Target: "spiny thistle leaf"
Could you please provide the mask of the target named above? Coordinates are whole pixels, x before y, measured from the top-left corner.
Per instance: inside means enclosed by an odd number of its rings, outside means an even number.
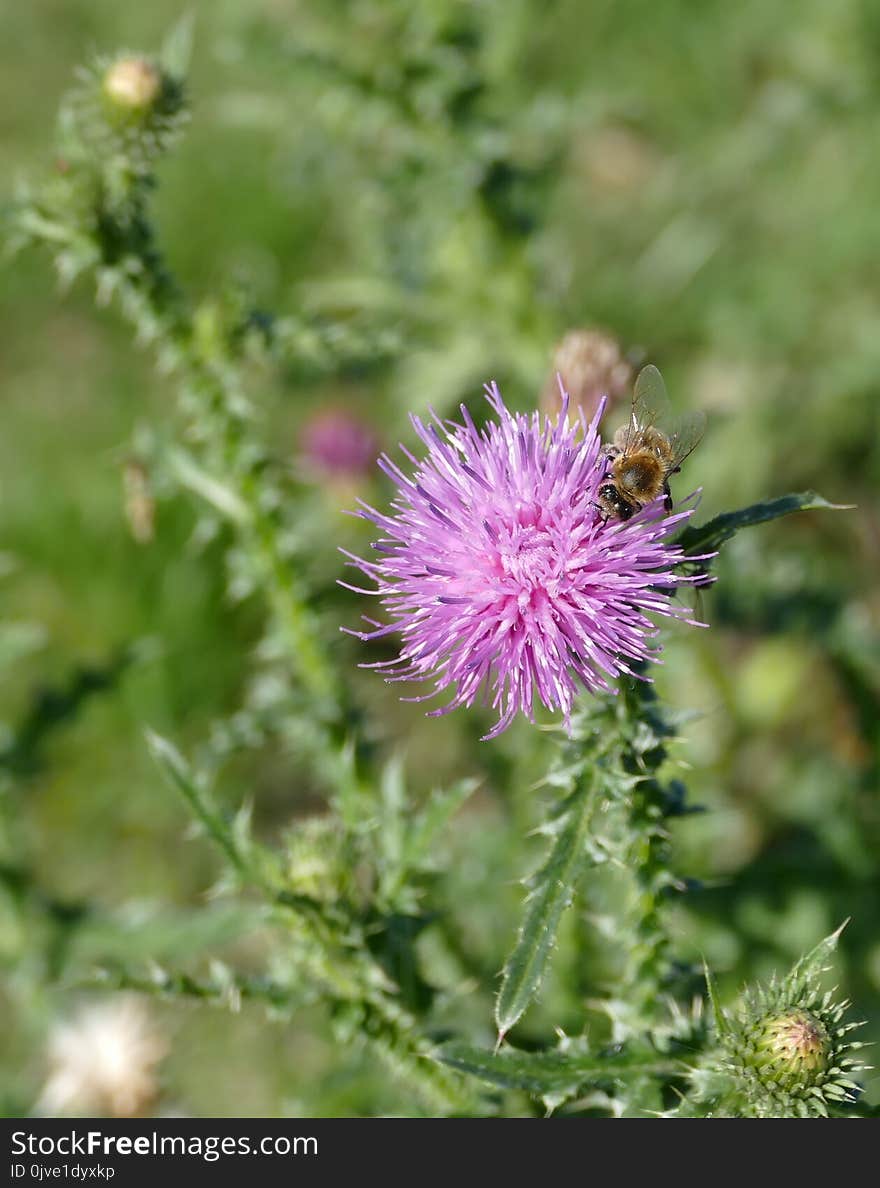
[[[434,790],[424,808],[415,816],[404,844],[404,864],[407,869],[414,869],[424,864],[427,859],[433,842],[479,785],[479,779],[462,779],[447,789]]]
[[[154,963],[145,975],[121,966],[107,966],[100,968],[87,984],[171,998],[196,998],[238,1013],[243,1000],[258,1001],[278,1012],[289,1013],[310,999],[308,988],[298,985],[286,986],[265,977],[236,974],[221,962],[211,962],[211,978],[199,979],[185,972],[168,970]]]
[[[215,804],[209,792],[174,745],[148,728],[145,735],[152,756],[166,776],[183,796],[195,817],[244,881],[264,885],[263,873],[258,868],[258,857],[249,839],[242,837],[240,823],[225,816]]]
[[[583,1042],[566,1040],[566,1046],[557,1050],[528,1052],[507,1047],[496,1052],[462,1043],[452,1042],[441,1046],[434,1053],[435,1059],[487,1083],[504,1088],[514,1088],[542,1098],[550,1097],[560,1100],[573,1096],[589,1085],[612,1081],[618,1076],[631,1076],[648,1074],[669,1075],[682,1070],[682,1063],[644,1047],[591,1051]]]
[[[773,500],[763,501],[735,511],[718,515],[703,525],[685,527],[675,542],[692,558],[715,551],[741,529],[764,523],[798,511],[823,509],[830,510],[848,510],[853,506],[830,503],[814,491],[785,495]]]
[[[425,806],[415,814],[404,813],[407,803],[402,771],[396,764],[389,764],[383,773],[382,792],[384,812],[381,824],[381,874],[378,899],[387,905],[398,901],[409,881],[410,901],[419,873],[437,868],[437,859],[432,857],[432,846],[437,836],[446,826],[451,818],[478,785],[478,780],[461,780],[447,790],[434,790]]]
[[[520,1018],[538,991],[557,933],[562,914],[571,902],[576,884],[589,859],[585,841],[593,803],[594,779],[590,771],[582,774],[572,794],[563,802],[561,810],[551,824],[554,841],[546,862],[532,878],[525,916],[514,948],[503,968],[503,980],[496,1004],[495,1017],[500,1040]]]
[[[714,979],[708,966],[704,961],[704,973],[709,1001],[712,1007],[713,1017],[716,1030],[719,1036],[725,1035],[730,1029],[730,1025],[725,1015],[719,999]]]

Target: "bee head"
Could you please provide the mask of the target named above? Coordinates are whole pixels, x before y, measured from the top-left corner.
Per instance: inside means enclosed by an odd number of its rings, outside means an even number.
[[[621,520],[627,520],[632,516],[634,508],[623,499],[614,483],[607,483],[598,488],[598,496],[600,505],[607,514],[612,515]]]

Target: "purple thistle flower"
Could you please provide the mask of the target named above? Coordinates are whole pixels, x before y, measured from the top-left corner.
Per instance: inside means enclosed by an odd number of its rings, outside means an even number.
[[[352,480],[366,476],[372,469],[379,446],[377,437],[373,429],[355,414],[344,408],[331,407],[315,414],[304,426],[301,436],[303,461],[309,470],[331,479]]]
[[[690,580],[672,571],[684,554],[668,538],[692,513],[693,505],[668,515],[661,497],[624,522],[604,519],[597,506],[597,491],[609,469],[597,429],[605,401],[588,424],[583,414],[570,425],[566,393],[557,420],[509,412],[495,383],[486,388],[487,399],[498,418],[479,431],[462,405],[462,423],[410,419],[428,452],[421,462],[401,446],[414,471],[412,479],[384,454],[378,464],[400,489],[388,515],[362,502],[358,515],[375,523],[384,535],[373,545],[379,555],[375,562],[345,553],[377,585],[375,590],[348,589],[379,596],[392,619],[384,625],[364,617],[370,629],[351,633],[367,641],[399,631],[403,641],[398,658],[369,665],[387,673],[387,681],[433,680],[433,691],[407,700],[422,701],[451,689],[451,699],[429,717],[481,700],[500,713],[487,739],[504,731],[519,710],[532,721],[536,696],[550,710],[561,710],[567,725],[580,686],[594,693],[610,691],[620,673],[633,673],[632,664],[654,658],[660,649],[649,613],[692,621],[686,608],[672,604],[675,588]]]

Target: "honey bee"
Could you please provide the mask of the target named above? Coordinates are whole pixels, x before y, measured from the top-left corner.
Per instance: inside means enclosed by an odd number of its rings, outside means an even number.
[[[611,468],[598,491],[598,506],[606,519],[615,518],[624,522],[662,494],[667,512],[673,508],[668,481],[699,442],[703,433],[705,417],[701,412],[694,412],[672,424],[668,414],[669,404],[664,381],[656,367],[649,365],[640,371],[633,389],[630,420],[616,431],[612,442],[605,450]]]

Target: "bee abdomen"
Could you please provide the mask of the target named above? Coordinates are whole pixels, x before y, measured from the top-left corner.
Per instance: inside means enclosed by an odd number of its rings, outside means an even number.
[[[663,477],[663,471],[658,459],[651,454],[647,454],[636,458],[630,457],[623,458],[616,469],[616,481],[624,488],[633,492],[650,491],[662,485]]]

